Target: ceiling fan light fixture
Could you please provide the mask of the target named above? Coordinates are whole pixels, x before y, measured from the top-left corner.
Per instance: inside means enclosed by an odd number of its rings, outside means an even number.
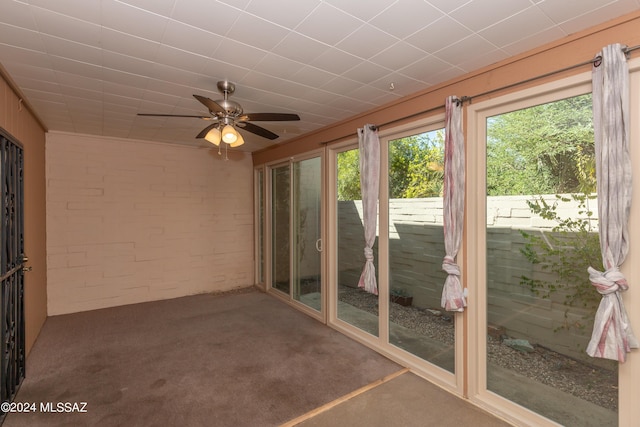
[[[234,128],[232,125],[226,124],[228,125],[225,125],[222,131],[222,141],[228,144],[232,144],[236,142],[238,139],[239,134],[238,133]]]
[[[209,142],[217,146],[219,146],[221,139],[221,133],[218,127],[212,129],[205,135],[205,139]]]
[[[244,140],[242,136],[238,131],[237,134],[237,140],[229,145],[231,148],[240,146],[244,144]]]

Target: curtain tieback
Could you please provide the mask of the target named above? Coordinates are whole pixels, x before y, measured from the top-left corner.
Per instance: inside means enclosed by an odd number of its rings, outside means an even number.
[[[374,256],[372,248],[366,247],[364,249],[364,254],[366,261],[371,262],[373,262],[374,258]]]
[[[459,267],[455,262],[453,258],[449,256],[445,256],[443,260],[442,268],[447,274],[451,275],[460,276],[461,272]]]
[[[606,295],[611,294],[617,291],[626,291],[628,288],[628,284],[623,274],[619,271],[618,267],[613,267],[607,270],[603,273],[591,267],[588,268],[589,275],[589,279],[593,286],[595,286],[598,292],[602,295]]]

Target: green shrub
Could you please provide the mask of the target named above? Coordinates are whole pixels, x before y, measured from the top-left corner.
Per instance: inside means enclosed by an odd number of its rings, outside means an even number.
[[[545,279],[521,276],[521,285],[528,287],[532,293],[543,298],[550,298],[555,294],[560,295],[565,306],[565,322],[560,328],[584,328],[584,322],[569,322],[568,313],[571,307],[581,307],[591,313],[582,318],[592,318],[602,297],[590,283],[587,269],[590,265],[595,268],[601,267],[602,261],[598,235],[593,214],[589,207],[589,200],[595,199],[596,195],[572,194],[568,196],[556,195],[556,200],[551,204],[542,197],[527,202],[532,212],[542,218],[557,223],[549,232],[542,231],[534,233],[521,230],[521,234],[525,240],[525,245],[521,252],[532,264],[538,266],[542,271],[552,273]],[[578,218],[561,218],[557,211],[559,203],[578,202]]]

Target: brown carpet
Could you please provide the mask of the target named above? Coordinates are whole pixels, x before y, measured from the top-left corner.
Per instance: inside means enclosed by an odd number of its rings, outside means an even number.
[[[4,421],[4,427],[30,426],[276,426],[398,370],[400,366],[272,297],[257,291],[224,295],[202,295],[52,317],[47,320],[27,362],[27,377],[17,395],[16,402],[35,402],[37,413],[9,413]],[[39,403],[51,402],[55,407],[58,402],[87,402],[86,413],[42,413]]]
[[[252,289],[220,295],[202,295],[59,316],[48,318],[27,362],[27,377],[17,395],[15,402],[35,404],[35,413],[8,413],[2,427],[34,426],[277,426],[282,424],[312,426],[419,426],[506,425],[462,400],[417,377],[395,363],[276,299]],[[67,413],[67,409],[83,409],[87,411]]]

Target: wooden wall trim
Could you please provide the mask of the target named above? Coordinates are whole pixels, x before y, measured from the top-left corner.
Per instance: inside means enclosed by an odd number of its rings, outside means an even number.
[[[396,101],[354,116],[280,144],[252,153],[254,166],[297,155],[322,147],[326,141],[337,141],[356,137],[356,129],[367,123],[385,123],[393,121],[394,125],[403,123],[403,118],[421,111],[437,109],[424,116],[438,114],[437,106],[444,106],[444,99],[450,95],[471,96],[571,66],[589,60],[604,46],[613,43],[621,43],[633,46],[640,44],[640,34],[637,30],[640,25],[640,10],[593,27],[469,73],[439,84]],[[486,96],[477,100],[487,99],[579,73],[588,70],[588,66],[564,72],[550,77]],[[421,117],[413,117],[404,121],[415,121]]]
[[[45,133],[48,131],[48,128],[40,118],[22,91],[9,74],[2,64],[0,62],[0,77],[6,82],[8,86],[18,97],[23,105],[33,117],[35,120]]]

